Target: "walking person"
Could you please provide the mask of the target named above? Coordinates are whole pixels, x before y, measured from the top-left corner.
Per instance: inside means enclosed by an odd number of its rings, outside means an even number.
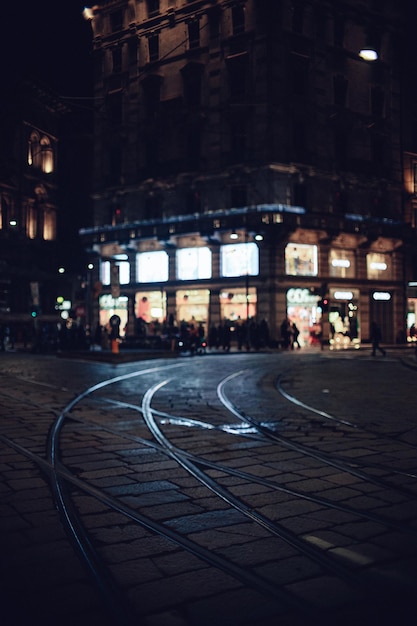
[[[370,328],[370,338],[372,345],[372,356],[376,356],[376,352],[378,351],[384,356],[386,355],[386,351],[380,346],[380,342],[382,338],[382,333],[380,328],[377,323],[373,321]]]

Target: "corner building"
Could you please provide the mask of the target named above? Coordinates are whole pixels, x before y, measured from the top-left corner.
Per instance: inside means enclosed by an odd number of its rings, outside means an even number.
[[[287,316],[299,326],[301,344],[313,344],[319,331],[332,347],[356,346],[369,339],[370,322],[375,319],[382,326],[384,341],[397,342],[406,328],[406,252],[411,226],[405,221],[402,183],[400,37],[402,24],[397,2],[366,0],[210,0],[112,0],[99,2],[89,11],[93,40],[95,100],[94,177],[93,186],[94,224],[80,233],[93,262],[92,318],[105,326],[112,315],[120,315],[122,333],[134,337],[143,321],[149,327],[169,322],[203,323],[206,329],[226,323],[234,329],[248,321],[267,324],[272,344],[280,339],[280,324]],[[377,60],[362,59],[359,51],[371,45],[377,50]]]

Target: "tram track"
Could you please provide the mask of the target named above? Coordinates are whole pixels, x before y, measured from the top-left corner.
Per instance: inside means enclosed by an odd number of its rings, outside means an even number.
[[[342,580],[360,596],[370,592],[375,582],[382,587],[386,585],[376,572],[361,571],[346,560],[323,550],[309,540],[257,511],[251,502],[238,497],[207,472],[236,478],[313,503],[318,506],[368,520],[384,528],[409,536],[412,542],[417,530],[411,526],[385,516],[347,506],[257,475],[185,450],[180,447],[182,429],[206,430],[214,436],[218,433],[233,439],[240,438],[260,443],[269,441],[321,463],[326,463],[361,480],[371,482],[381,488],[394,490],[405,495],[416,497],[415,493],[400,489],[357,469],[361,465],[355,462],[353,467],[338,460],[332,465],[329,453],[313,452],[309,447],[288,440],[246,414],[228,399],[225,389],[235,377],[241,375],[241,370],[229,374],[218,383],[216,393],[226,412],[244,424],[220,423],[217,415],[216,424],[196,414],[194,419],[180,414],[173,414],[164,409],[166,401],[160,402],[159,393],[170,385],[170,379],[163,376],[173,365],[145,369],[103,380],[89,387],[66,404],[61,412],[54,411],[55,420],[49,434],[46,460],[1,434],[0,440],[31,458],[49,478],[59,512],[72,543],[86,565],[107,603],[111,613],[117,614],[121,603],[125,608],[115,623],[130,625],[134,619],[116,582],[84,526],[82,518],[73,503],[73,490],[85,493],[121,515],[140,525],[237,580],[241,584],[273,599],[282,611],[282,606],[311,615],[316,609],[315,605],[301,599],[263,575],[210,550],[171,527],[169,520],[159,522],[78,476],[61,458],[62,432],[68,428],[85,426],[103,430],[126,441],[135,442],[146,448],[151,448],[175,461],[197,481],[243,517],[289,545],[296,551],[317,564],[322,570]],[[126,402],[106,394],[108,388],[148,374],[153,378],[161,376],[162,380],[145,383],[137,392],[142,398],[141,402]],[[116,426],[122,412],[139,414],[155,441],[134,435],[128,427],[125,432]],[[110,414],[106,424],[88,420],[79,408],[88,404],[90,413],[97,406],[108,405]],[[162,431],[169,427],[169,437]]]

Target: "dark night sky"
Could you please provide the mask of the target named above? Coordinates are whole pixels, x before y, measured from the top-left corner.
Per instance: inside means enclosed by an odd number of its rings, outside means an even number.
[[[91,65],[92,33],[90,24],[84,20],[82,13],[83,7],[88,3],[75,0],[64,2],[49,0],[40,0],[36,2],[11,2],[3,9],[0,30],[1,69],[3,76],[6,75],[36,78],[46,85],[50,85],[59,95],[80,96],[91,93]]]

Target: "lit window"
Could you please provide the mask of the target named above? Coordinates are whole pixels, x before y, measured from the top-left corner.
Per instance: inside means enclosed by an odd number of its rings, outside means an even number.
[[[26,232],[29,239],[35,239],[37,235],[37,212],[34,206],[29,206],[27,210],[26,219]]]
[[[367,275],[368,279],[387,279],[391,278],[390,273],[390,264],[388,263],[388,259],[386,255],[380,253],[376,253],[372,252],[372,253],[367,254]]]
[[[353,251],[337,249],[332,249],[329,254],[329,272],[331,276],[344,278],[347,277],[355,277],[355,260]]]
[[[101,283],[104,285],[110,285],[110,261],[102,261],[100,267],[100,275]]]
[[[47,137],[43,137],[40,142],[41,146],[41,168],[44,173],[49,173],[53,172],[54,168],[54,164],[53,151],[50,141]]]
[[[121,261],[118,263],[119,267],[119,280],[120,284],[129,284],[130,280],[130,265],[129,261]]]
[[[180,280],[191,280],[211,278],[212,274],[211,263],[211,252],[209,248],[205,247],[199,248],[190,248],[180,249],[176,251],[177,274],[177,278]]]
[[[41,157],[40,140],[39,136],[37,132],[32,132],[30,136],[28,147],[28,165],[38,168],[40,168],[41,164]]]
[[[285,249],[285,270],[287,275],[316,276],[318,273],[318,255],[317,246],[305,244],[289,243]]]
[[[136,258],[137,260],[137,281],[142,283],[151,282],[167,282],[169,273],[168,260],[168,254],[164,251],[150,251],[152,252],[141,253],[137,254]]]
[[[224,277],[243,276],[248,275],[259,275],[259,250],[257,245],[252,242],[248,243],[245,243],[233,245],[234,244],[221,246],[221,252],[220,256],[221,260],[221,276]]]
[[[45,210],[43,217],[43,239],[51,241],[56,239],[56,216],[55,211],[49,210]]]

